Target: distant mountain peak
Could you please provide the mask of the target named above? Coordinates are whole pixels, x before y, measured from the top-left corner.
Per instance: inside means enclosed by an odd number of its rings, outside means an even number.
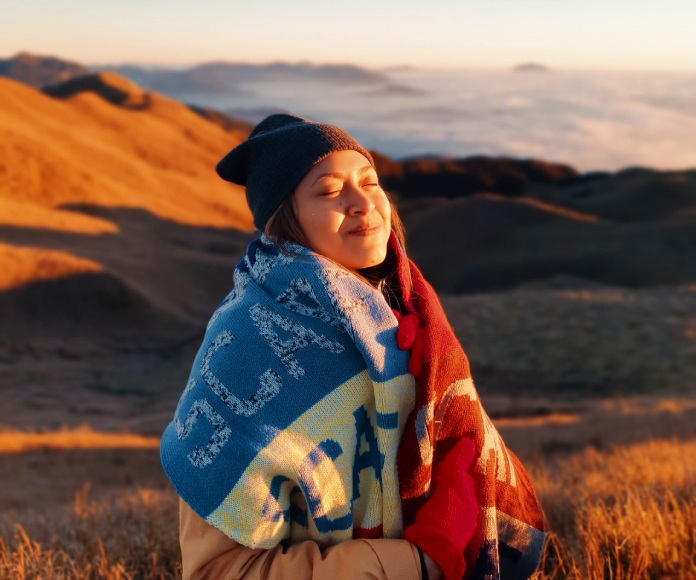
[[[50,56],[37,55],[24,51],[8,59],[0,60],[0,76],[9,77],[34,87],[41,88],[45,86],[62,82],[88,73],[88,69],[78,63]]]
[[[551,70],[546,66],[539,63],[529,62],[531,63],[523,63],[516,66],[514,68],[515,71],[526,72],[548,72]]]

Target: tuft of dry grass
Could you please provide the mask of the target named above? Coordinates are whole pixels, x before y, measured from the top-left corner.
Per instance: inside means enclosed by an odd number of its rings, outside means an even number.
[[[137,578],[160,579],[180,577],[177,518],[177,498],[173,492],[141,489],[98,500],[90,498],[90,488],[87,484],[76,496],[74,505],[50,514],[30,514],[23,523],[12,523],[6,517],[0,521],[0,578],[83,579],[95,578],[113,580]]]
[[[617,579],[666,578],[695,578],[696,571],[696,441],[673,441],[652,441],[600,451],[591,448],[573,456],[557,460],[555,464],[532,469],[532,476],[541,502],[544,507],[551,532],[539,578]]]

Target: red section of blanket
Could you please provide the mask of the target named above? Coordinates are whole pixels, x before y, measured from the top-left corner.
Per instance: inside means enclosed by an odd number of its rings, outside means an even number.
[[[484,552],[497,559],[497,550],[489,551],[490,542],[498,540],[497,528],[498,512],[506,514],[522,524],[543,532],[543,514],[530,481],[521,463],[507,448],[485,413],[472,382],[462,389],[453,386],[471,379],[469,362],[447,319],[435,292],[412,261],[407,259],[393,235],[389,250],[396,253],[399,280],[407,313],[416,314],[422,321],[424,337],[420,364],[412,366],[418,371],[415,375],[419,386],[416,407],[407,422],[398,451],[397,461],[405,527],[410,525],[427,496],[433,470],[438,470],[438,462],[459,439],[468,438],[474,441],[476,450],[472,469],[479,508],[478,526],[465,552],[467,570],[471,570]],[[437,426],[434,419],[439,417],[441,421]],[[440,405],[444,399],[446,410]]]

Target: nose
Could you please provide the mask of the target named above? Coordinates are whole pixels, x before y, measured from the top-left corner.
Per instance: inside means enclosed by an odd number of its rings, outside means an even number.
[[[367,215],[375,208],[375,204],[370,194],[357,185],[351,185],[349,189],[347,213],[350,215]]]

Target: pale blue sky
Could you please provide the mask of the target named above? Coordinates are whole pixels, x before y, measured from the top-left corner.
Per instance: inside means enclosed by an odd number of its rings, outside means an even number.
[[[696,71],[696,0],[403,0],[399,1],[351,0],[340,3],[314,0],[225,0],[122,0],[105,2],[98,0],[0,0],[0,57],[6,58],[21,50],[54,55],[87,63],[112,63],[187,64],[210,60],[267,62],[275,60],[354,63],[370,67],[409,65],[432,67],[510,67],[521,62],[538,61],[554,68],[665,70]]]

